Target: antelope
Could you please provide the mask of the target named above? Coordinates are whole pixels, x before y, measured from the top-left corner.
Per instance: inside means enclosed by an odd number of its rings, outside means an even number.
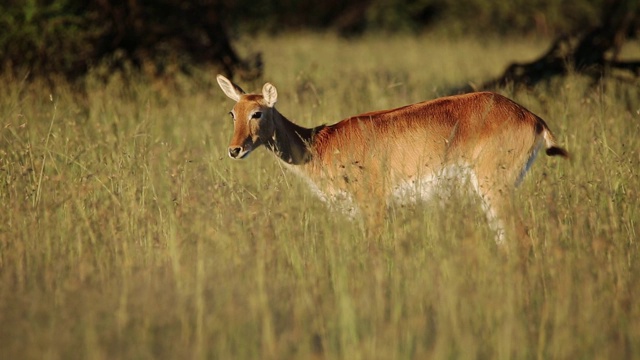
[[[227,153],[233,159],[243,159],[260,146],[265,145],[286,167],[302,177],[322,201],[352,218],[360,214],[372,203],[373,208],[385,208],[394,202],[402,204],[428,200],[446,184],[455,182],[478,194],[490,226],[495,233],[495,240],[499,245],[505,242],[504,218],[507,214],[510,194],[520,182],[536,157],[540,148],[544,147],[547,155],[569,158],[568,152],[557,144],[556,140],[545,121],[517,103],[497,93],[481,92],[445,97],[388,110],[369,112],[347,118],[332,125],[322,125],[311,128],[302,127],[289,120],[275,108],[278,97],[276,86],[265,82],[261,94],[248,94],[224,76],[218,74],[217,81],[225,95],[236,102],[230,114],[234,122],[234,131]]]

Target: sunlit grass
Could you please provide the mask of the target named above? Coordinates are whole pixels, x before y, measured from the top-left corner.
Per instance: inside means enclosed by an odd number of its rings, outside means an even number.
[[[257,151],[244,161],[232,161],[225,155],[233,125],[226,115],[232,104],[214,84],[215,71],[202,71],[197,80],[181,79],[175,84],[135,81],[128,85],[116,75],[106,84],[91,80],[84,96],[61,83],[54,89],[38,81],[28,84],[7,76],[0,91],[0,202],[0,358],[262,358],[343,358],[347,359],[436,358],[627,358],[640,357],[640,290],[638,258],[640,135],[640,86],[606,81],[595,87],[578,75],[544,84],[530,91],[503,91],[544,118],[573,156],[572,162],[540,157],[516,195],[517,210],[533,240],[529,254],[506,256],[498,249],[475,200],[455,197],[443,207],[428,204],[390,208],[382,234],[372,236],[359,225],[329,212],[295,176],[285,171],[266,150]],[[466,82],[478,82],[499,74],[510,61],[533,59],[547,44],[505,39],[369,38],[350,41],[309,34],[241,40],[242,49],[265,52],[266,80],[278,86],[280,112],[306,126],[332,122],[363,111],[393,107],[438,96]],[[241,84],[247,91],[256,91],[263,83]]]

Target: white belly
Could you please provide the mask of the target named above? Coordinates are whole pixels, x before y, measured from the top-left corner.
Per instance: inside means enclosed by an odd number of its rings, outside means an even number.
[[[466,166],[450,166],[439,172],[408,180],[404,180],[398,183],[393,189],[391,195],[391,201],[399,204],[405,204],[431,201],[436,195],[442,199],[449,196],[454,189],[473,190],[478,191],[478,183],[476,175],[470,167]]]
[[[465,191],[474,190],[478,192],[478,182],[475,172],[467,165],[452,165],[441,170],[441,171],[420,177],[399,181],[392,189],[388,203],[407,204],[419,202],[427,202],[433,200],[442,200],[448,197],[452,191],[461,189]],[[341,212],[351,218],[357,217],[359,210],[351,193],[342,190],[330,189],[322,189],[312,180],[294,166],[286,164],[288,168],[305,180],[312,192],[333,210]],[[438,199],[433,199],[436,194]]]

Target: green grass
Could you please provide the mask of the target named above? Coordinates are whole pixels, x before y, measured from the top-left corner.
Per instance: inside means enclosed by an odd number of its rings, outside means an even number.
[[[232,161],[225,155],[233,125],[226,114],[233,105],[214,84],[215,71],[203,69],[197,80],[180,79],[175,83],[132,81],[128,86],[115,74],[107,85],[91,81],[84,96],[61,83],[52,91],[43,81],[26,84],[4,75],[0,103],[0,359],[216,358],[299,359],[550,358],[640,358],[640,272],[638,243],[640,143],[640,86],[607,80],[595,88],[578,75],[556,80],[529,91],[503,92],[543,117],[573,156],[572,162],[540,157],[516,195],[517,211],[530,230],[533,244],[530,255],[503,255],[474,200],[457,197],[442,208],[429,204],[390,209],[383,233],[369,238],[360,226],[328,211],[294,175],[286,172],[265,149],[256,152],[243,161]],[[281,112],[305,126],[332,122],[363,111],[393,107],[442,95],[450,88],[498,75],[509,61],[533,59],[547,43],[519,39],[443,40],[433,37],[367,38],[348,42],[328,36],[305,35],[239,40],[244,51],[263,51],[267,66],[265,79],[278,86]],[[255,91],[263,84],[241,84],[246,90]],[[626,53],[637,57],[640,50],[631,48]]]

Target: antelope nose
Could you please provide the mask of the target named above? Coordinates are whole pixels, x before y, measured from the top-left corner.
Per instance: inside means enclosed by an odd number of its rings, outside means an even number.
[[[233,147],[229,147],[228,152],[229,156],[234,159],[238,157],[242,149],[241,147],[237,146]]]

